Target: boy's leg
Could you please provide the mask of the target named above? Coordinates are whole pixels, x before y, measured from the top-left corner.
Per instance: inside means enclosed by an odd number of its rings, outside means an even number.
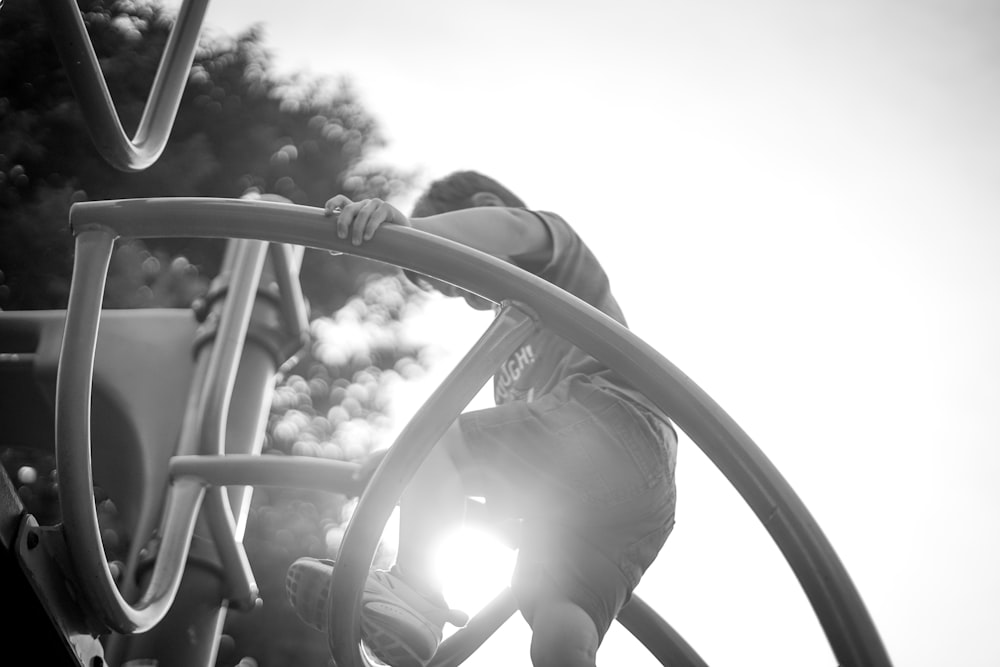
[[[599,633],[590,615],[574,602],[564,598],[550,598],[538,601],[534,608],[531,619],[532,633],[530,652],[533,667],[594,667],[599,643]]]
[[[433,655],[441,639],[444,623],[464,625],[468,617],[447,607],[441,591],[442,586],[436,575],[433,558],[441,539],[462,520],[466,501],[461,465],[468,462],[459,429],[455,424],[431,451],[401,498],[400,541],[396,564],[389,572],[373,571],[368,577],[362,598],[361,621],[362,635],[375,655],[389,664],[415,667],[425,664]],[[326,613],[333,562],[300,558],[289,570],[286,586],[293,605],[302,619],[315,628],[325,631],[327,623]]]

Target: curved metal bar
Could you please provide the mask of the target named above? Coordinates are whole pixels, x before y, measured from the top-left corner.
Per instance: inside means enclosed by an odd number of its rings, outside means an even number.
[[[66,538],[81,580],[90,591],[91,602],[104,623],[117,632],[139,632],[152,627],[162,618],[176,593],[195,521],[205,490],[197,486],[197,502],[190,518],[174,510],[165,515],[164,530],[171,540],[183,540],[183,548],[172,542],[164,547],[174,553],[169,557],[162,553],[150,584],[139,604],[132,608],[125,602],[110,577],[97,524],[87,518],[93,505],[89,414],[91,383],[104,282],[115,235],[109,231],[96,230],[77,236],[77,252],[61,358],[69,361],[60,364],[56,403],[64,409],[56,413],[57,454],[62,475],[61,503],[66,520]],[[209,359],[205,380],[211,390],[195,409],[197,440],[219,455],[224,451],[225,418],[259,277],[267,249],[267,242],[242,240],[233,272],[237,285],[222,312],[217,344]],[[209,489],[205,508],[235,600],[240,607],[252,606],[257,599],[257,588],[245,553],[238,541],[228,499],[219,488]],[[194,497],[173,501],[190,508]],[[78,458],[88,461],[82,467]]]
[[[453,634],[440,645],[428,667],[456,667],[465,661],[517,611],[517,602],[511,590],[507,588],[488,604],[464,627]]]
[[[359,647],[361,598],[368,573],[385,525],[398,501],[400,493],[448,427],[499,367],[536,328],[536,320],[516,306],[505,306],[486,331],[421,407],[395,440],[406,445],[391,447],[361,497],[345,533],[332,577],[328,613],[329,625],[328,642],[336,665],[365,665]]]
[[[184,0],[168,39],[144,111],[133,139],[129,139],[123,128],[88,34],[79,8],[75,0],[45,0],[41,5],[53,33],[54,43],[79,103],[86,125],[99,152],[113,167],[126,172],[141,171],[154,163],[162,152],[169,137],[193,61],[200,31],[209,0]]]
[[[91,389],[101,308],[108,264],[116,234],[109,230],[94,229],[77,235],[74,266],[61,353],[61,359],[72,359],[73,363],[60,363],[57,376],[55,429],[57,467],[60,472],[60,500],[66,543],[84,601],[108,629],[123,633],[138,632],[153,627],[167,612],[177,592],[204,492],[202,484],[186,481],[171,487],[167,497],[161,553],[144,595],[134,606],[127,603],[118,591],[105,557],[93,493],[90,432]]]
[[[617,620],[636,637],[661,664],[673,667],[707,667],[707,664],[676,630],[657,614],[645,601],[634,594],[620,613]]]
[[[502,261],[456,243],[406,228],[387,227],[360,248],[336,237],[330,220],[321,209],[287,204],[216,199],[183,198],[78,203],[71,210],[70,219],[76,233],[104,224],[126,235],[257,238],[349,253],[396,265],[452,283],[497,302],[508,299],[523,303],[542,316],[545,325],[630,379],[635,387],[661,408],[715,464],[754,511],[784,555],[810,601],[836,657],[841,664],[878,666],[891,664],[878,632],[850,577],[826,537],[795,492],[749,436],[702,389],[654,349],[611,318],[543,280]]]

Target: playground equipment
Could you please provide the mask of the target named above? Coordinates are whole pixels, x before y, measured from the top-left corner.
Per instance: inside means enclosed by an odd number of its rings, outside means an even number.
[[[53,438],[59,472],[62,524],[42,528],[20,507],[7,479],[0,486],[0,546],[45,613],[66,657],[84,667],[151,659],[164,666],[213,665],[226,609],[254,607],[258,589],[240,541],[253,485],[290,486],[362,495],[347,530],[332,581],[329,647],[338,666],[366,665],[360,646],[358,617],[362,587],[384,526],[403,488],[443,431],[535,326],[546,325],[623,375],[663,409],[734,485],[774,539],[800,582],[840,665],[889,666],[889,659],[865,606],[830,544],[797,496],[752,440],[702,390],[661,355],[611,318],[538,278],[481,252],[410,229],[389,226],[360,248],[335,237],[322,210],[279,201],[175,198],[80,203],[69,214],[76,250],[69,302],[66,312],[0,313],[0,342],[15,346],[0,357],[0,388],[26,405],[54,390]],[[365,490],[350,480],[353,464],[309,458],[257,456],[274,373],[303,340],[305,308],[295,275],[303,247],[353,254],[436,277],[502,304],[499,314],[478,342],[414,416]],[[61,53],[100,152],[121,170],[138,170],[155,160],[169,132],[207,1],[185,0],[135,141],[124,136],[73,0],[45,2],[53,29],[71,35]],[[168,311],[103,312],[102,295],[113,244],[120,237],[229,238],[225,262],[200,325]],[[104,553],[92,489],[107,459],[126,465],[134,479],[101,478],[130,500],[136,543],[125,562],[126,581],[143,581],[134,589],[120,590]],[[704,665],[692,647],[637,596],[617,619],[664,665]],[[512,596],[506,591],[443,644],[432,665],[459,665],[515,611]],[[124,352],[132,363],[157,369],[158,386],[137,390],[117,366]],[[125,426],[110,434],[91,414],[112,409]],[[163,338],[163,345],[148,345],[153,333]],[[175,641],[182,626],[190,641]]]

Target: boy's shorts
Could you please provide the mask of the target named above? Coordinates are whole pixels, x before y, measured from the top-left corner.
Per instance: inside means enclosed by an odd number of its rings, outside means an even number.
[[[458,422],[482,480],[487,507],[496,518],[521,518],[519,551],[511,586],[523,615],[531,623],[536,603],[551,597],[568,598],[592,617],[601,639],[660,550],[673,526],[676,497],[674,482],[677,440],[671,425],[610,387],[593,383],[585,376],[571,376],[545,395],[530,403],[519,401],[463,414]]]

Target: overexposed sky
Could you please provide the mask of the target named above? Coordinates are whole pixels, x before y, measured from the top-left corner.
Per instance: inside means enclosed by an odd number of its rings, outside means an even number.
[[[334,3],[213,0],[206,23],[228,34],[260,21],[281,69],[351,78],[390,143],[378,159],[432,178],[469,167],[498,177],[534,207],[558,211],[576,227],[603,261],[633,329],[705,389],[750,434],[803,498],[853,576],[896,665],[990,667],[1000,663],[994,632],[1000,622],[999,440],[994,418],[1000,399],[1000,7],[990,0],[847,0],[831,3],[762,0],[567,2],[539,0]],[[782,557],[748,509],[692,443],[684,439],[680,456],[678,528],[639,590],[712,665],[806,667],[836,664],[816,620]],[[602,650],[601,664],[649,664],[629,638],[612,635]],[[469,665],[506,665],[505,650],[527,646],[514,629],[489,645]],[[451,308],[449,330],[460,331],[464,313]]]

